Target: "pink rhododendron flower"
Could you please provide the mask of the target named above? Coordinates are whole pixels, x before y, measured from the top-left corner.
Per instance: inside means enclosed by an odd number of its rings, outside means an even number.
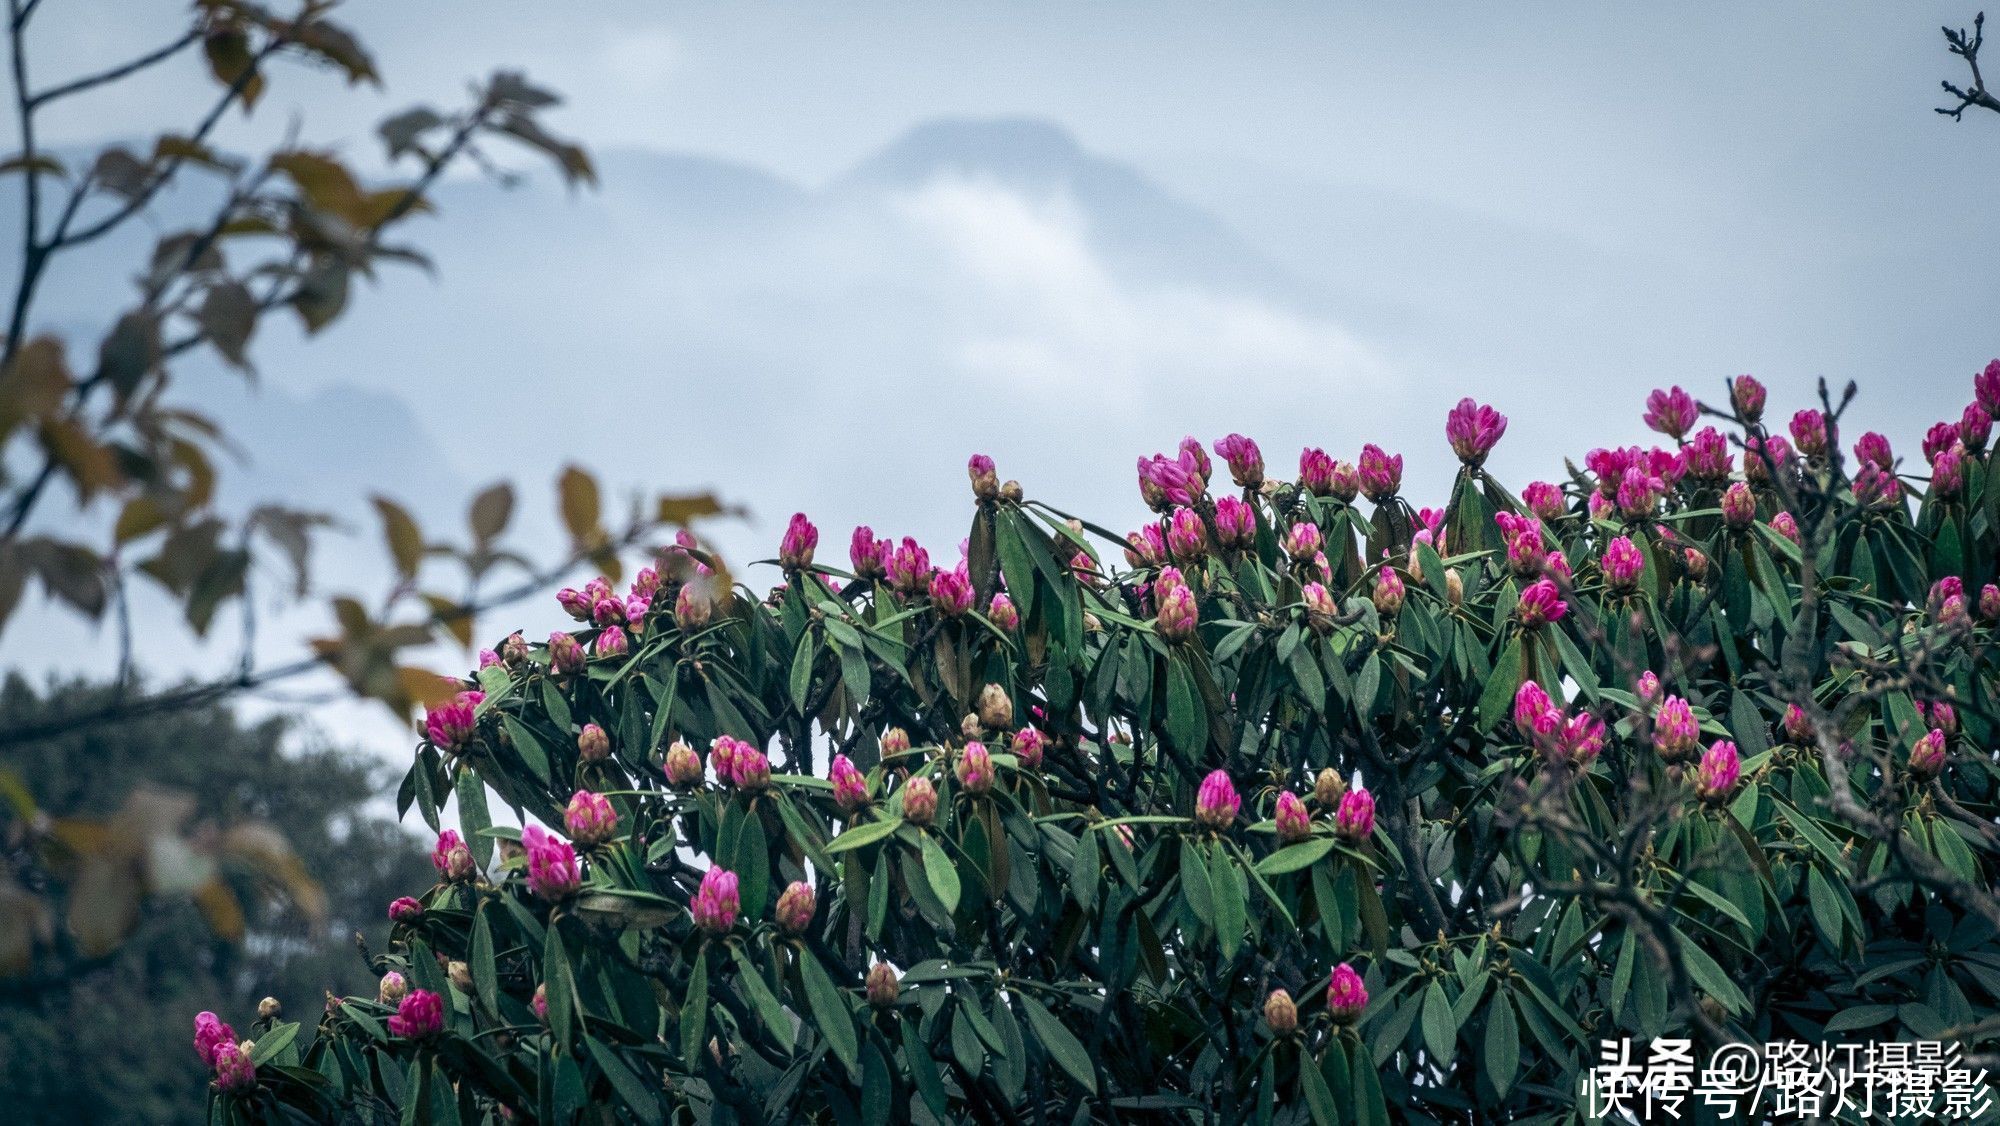
[[[1522,491],[1522,500],[1532,514],[1545,523],[1552,523],[1566,514],[1567,508],[1561,489],[1553,483],[1538,481],[1530,484]]]
[[[1336,833],[1349,841],[1360,842],[1367,840],[1373,834],[1375,815],[1375,802],[1368,790],[1356,786],[1342,795],[1335,817]]]
[[[1694,782],[1697,795],[1704,801],[1718,804],[1727,800],[1735,789],[1740,778],[1740,761],[1736,743],[1726,740],[1717,740],[1704,754],[1694,773]]]
[[[981,742],[969,742],[961,753],[955,766],[955,772],[960,784],[968,793],[980,794],[991,790],[995,779],[995,773],[989,750]]]
[[[775,905],[774,915],[780,929],[786,933],[795,935],[804,933],[810,926],[816,910],[816,897],[812,886],[802,881],[794,881],[787,886]]]
[[[818,530],[803,512],[793,514],[781,541],[778,559],[786,571],[799,571],[811,566],[818,541]]]
[[[834,756],[829,774],[836,803],[844,812],[851,812],[868,804],[869,794],[865,778],[848,757],[843,754]]]
[[[535,824],[523,829],[521,839],[527,862],[526,881],[531,892],[540,898],[553,902],[567,898],[581,886],[581,876],[574,850],[568,842],[555,837]]]
[[[1205,777],[1198,790],[1195,814],[1195,820],[1201,825],[1218,830],[1226,829],[1232,825],[1240,809],[1241,799],[1226,771],[1216,770]]]
[[[968,459],[967,470],[973,493],[979,500],[991,500],[997,498],[1001,489],[994,461],[990,456],[983,454],[974,454]]]
[[[1333,494],[1336,462],[1322,450],[1317,448],[1306,448],[1301,452],[1299,464],[1300,468],[1300,486],[1316,496],[1325,496]]]
[[[948,618],[961,617],[970,609],[973,595],[972,585],[966,572],[962,566],[951,571],[937,571],[932,575],[929,586],[932,605],[939,613]]]
[[[1208,546],[1205,526],[1199,514],[1188,508],[1175,509],[1169,520],[1166,540],[1170,554],[1176,559],[1184,563],[1194,562],[1206,555]]]
[[[619,818],[609,799],[600,794],[585,790],[578,790],[573,795],[564,813],[565,830],[572,840],[581,845],[594,846],[610,840],[615,834]]]
[[[935,788],[928,778],[917,776],[909,779],[902,788],[902,816],[909,822],[920,826],[928,824],[934,819],[937,807],[937,796]]]
[[[1470,466],[1479,466],[1506,431],[1508,419],[1491,406],[1481,405],[1468,397],[1460,400],[1447,416],[1446,433],[1451,447],[1463,463]]]
[[[1128,565],[1134,568],[1157,567],[1167,559],[1167,550],[1163,534],[1158,524],[1147,524],[1140,529],[1128,534],[1125,555]]]
[[[1804,409],[1795,413],[1790,424],[1790,431],[1793,443],[1800,453],[1809,457],[1823,456],[1828,450],[1830,441],[1827,420],[1822,412],[1816,409]]]
[[[1243,488],[1255,490],[1264,482],[1264,461],[1256,442],[1244,436],[1233,433],[1215,442],[1215,450],[1227,461],[1234,483]]]
[[[1358,464],[1361,491],[1370,501],[1381,504],[1394,497],[1400,489],[1403,466],[1402,455],[1389,455],[1373,443],[1364,445]]]
[[[1283,791],[1278,795],[1274,816],[1276,831],[1279,840],[1285,843],[1295,843],[1311,836],[1311,829],[1309,815],[1303,802],[1297,795],[1289,791]]]
[[[1216,501],[1215,518],[1217,537],[1222,547],[1233,549],[1241,549],[1250,546],[1254,541],[1256,533],[1256,517],[1254,509],[1247,503],[1237,497],[1225,496]]]
[[[472,878],[476,870],[475,861],[469,848],[456,830],[447,829],[441,832],[432,852],[432,861],[441,878],[451,882],[461,882]]]
[[[1699,725],[1688,702],[1680,696],[1670,694],[1660,705],[1653,719],[1653,741],[1656,751],[1669,762],[1689,756],[1698,745]]]
[[[1369,996],[1361,977],[1348,963],[1342,963],[1332,972],[1327,993],[1328,1008],[1337,1024],[1353,1025],[1367,1008]]]
[[[1567,606],[1554,582],[1545,577],[1528,586],[1521,594],[1516,609],[1516,616],[1524,628],[1535,629],[1545,624],[1561,620],[1567,613]]]
[[[450,702],[433,705],[427,708],[426,731],[431,742],[441,749],[454,750],[464,747],[470,743],[476,730],[475,711],[484,698],[484,693],[476,690],[460,691]]]
[[[1284,539],[1284,550],[1294,561],[1303,562],[1320,553],[1323,541],[1321,531],[1317,525],[1309,520],[1300,520],[1287,529]]]
[[[1691,430],[1698,417],[1695,400],[1678,385],[1669,389],[1652,391],[1648,398],[1644,421],[1649,428],[1678,440]]]
[[[857,579],[873,580],[887,576],[888,562],[895,546],[889,539],[877,539],[871,527],[864,525],[855,527],[850,540],[850,562]]]
[[[1751,375],[1743,374],[1731,381],[1732,403],[1741,418],[1746,422],[1754,423],[1761,419],[1766,403],[1766,388]]]
[[[893,588],[902,594],[909,595],[921,593],[928,589],[933,568],[927,551],[920,546],[914,538],[905,536],[898,547],[890,554],[886,567],[887,578]]]
[[[1159,600],[1159,608],[1156,618],[1156,626],[1161,635],[1170,640],[1183,640],[1193,635],[1199,622],[1199,612],[1192,594],[1185,585],[1175,585],[1161,594],[1156,590],[1156,596]]]
[[[740,908],[738,877],[734,872],[718,867],[712,867],[705,873],[697,891],[690,901],[690,910],[697,926],[712,934],[722,934],[733,928]]]
[[[386,1024],[391,1034],[407,1039],[421,1039],[435,1035],[443,1029],[444,1007],[442,998],[438,993],[416,988],[401,999],[397,1013],[387,1019]]]

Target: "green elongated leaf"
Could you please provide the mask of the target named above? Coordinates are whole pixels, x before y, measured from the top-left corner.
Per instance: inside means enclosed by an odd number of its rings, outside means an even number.
[[[788,1052],[793,1044],[793,1028],[781,1004],[755,963],[741,947],[732,947],[731,951],[739,971],[736,980],[742,984],[753,1006],[774,1038]]]
[[[541,740],[529,727],[510,715],[502,715],[502,727],[508,735],[513,748],[545,786],[551,782],[549,758]]]
[[[551,925],[547,930],[544,951],[544,978],[549,1024],[558,1052],[568,1052],[573,1037],[573,1017],[576,999],[573,970],[559,927]]]
[[[1233,959],[1241,945],[1247,918],[1247,910],[1243,882],[1236,872],[1233,858],[1219,842],[1210,846],[1209,866],[1211,875],[1211,891],[1214,902],[1215,927],[1221,952],[1225,959]]]
[[[950,1121],[949,1106],[935,1061],[922,1041],[917,1020],[901,1019],[899,1023],[906,1067],[921,1097],[934,1116],[941,1122]]]
[[[1829,948],[1837,952],[1841,949],[1844,931],[1843,914],[1834,889],[1820,865],[1808,865],[1808,900],[1813,919]]]
[[[1896,1018],[1898,1014],[1898,1007],[1894,1005],[1877,1004],[1856,1006],[1836,1014],[1827,1021],[1822,1030],[1824,1034],[1876,1027]]]
[[[1750,1001],[1722,968],[1705,949],[1676,930],[1674,932],[1683,955],[1683,961],[1696,984],[1714,998],[1733,1014],[1741,1015],[1750,1011]]]
[[[804,715],[809,700],[814,661],[818,649],[809,633],[800,639],[790,669],[788,686],[794,709]]]
[[[1013,994],[1019,1002],[1036,1039],[1063,1070],[1089,1093],[1094,1095],[1097,1090],[1095,1069],[1083,1044],[1058,1018],[1037,1000],[1024,992]]]
[[[685,998],[682,1005],[680,1021],[680,1046],[684,1065],[692,1071],[698,1069],[707,1036],[706,1028],[709,1000],[707,959],[705,948],[696,958]]]
[[[1298,1069],[1300,1092],[1316,1126],[1338,1126],[1341,1120],[1334,1098],[1319,1067],[1311,1059],[1302,1060]],[[1340,1053],[1340,1046],[1336,1043],[1327,1049],[1331,1053]]]
[[[252,1063],[263,1066],[278,1058],[296,1039],[299,1029],[299,1022],[285,1022],[276,1025],[255,1039],[255,1046],[251,1054]]]
[[[1510,641],[1495,663],[1479,705],[1479,722],[1482,730],[1489,731],[1505,716],[1510,714],[1514,696],[1523,679],[1523,655],[1521,638],[1517,637]]]
[[[902,827],[904,821],[900,818],[885,818],[885,819],[851,827],[837,837],[824,850],[830,854],[842,852],[867,845],[888,837]]]
[[[1484,1047],[1484,1059],[1487,1079],[1503,1099],[1511,1089],[1519,1071],[1520,1056],[1519,1032],[1512,1002],[1505,990],[1498,992],[1488,1010]]]
[[[866,1046],[863,1069],[862,1092],[862,1116],[865,1123],[885,1123],[891,1121],[892,1109],[893,1083],[889,1065],[879,1048],[871,1041]]]
[[[494,842],[482,832],[491,824],[487,806],[485,787],[476,772],[468,767],[461,766],[456,781],[456,793],[461,821],[461,830],[477,864],[483,869],[490,863]]]
[[[625,1105],[643,1121],[654,1123],[663,1121],[658,1100],[648,1085],[642,1081],[618,1055],[616,1051],[594,1037],[586,1036],[584,1040],[591,1058],[604,1073]]]
[[[805,951],[798,959],[807,1001],[814,1018],[814,1024],[837,1058],[852,1072],[858,1064],[858,1044],[853,1017],[845,999],[817,957]]]
[[[1566,631],[1558,626],[1543,631],[1554,638],[1565,669],[1576,682],[1581,691],[1593,704],[1598,702],[1600,686],[1599,679],[1589,661],[1579,649]]]
[[[1206,740],[1206,726],[1193,677],[1179,656],[1167,661],[1168,701],[1167,730],[1175,745],[1188,755],[1201,752]]]
[[[493,941],[488,910],[484,904],[475,910],[468,962],[468,968],[473,980],[478,999],[487,1013],[496,1015],[499,1011],[497,999],[498,992]]]
[[[570,708],[560,689],[553,680],[544,679],[541,684],[541,697],[545,711],[559,733],[567,736],[574,723]]]
[[[1441,1066],[1448,1065],[1455,1051],[1457,1036],[1457,1025],[1452,1006],[1440,981],[1434,980],[1425,992],[1421,1019],[1425,1044],[1432,1057]]]
[[[960,879],[955,866],[932,834],[923,833],[921,846],[924,871],[929,884],[948,914],[956,911],[961,893]]]
[[[1182,894],[1190,908],[1203,925],[1213,929],[1215,925],[1215,910],[1213,905],[1212,880],[1199,843],[1191,838],[1184,838],[1180,844]]]
[[[1258,861],[1255,870],[1266,876],[1279,875],[1297,871],[1313,865],[1332,851],[1336,842],[1331,838],[1322,837],[1303,841],[1280,849]]]
[[[1079,906],[1087,910],[1093,909],[1096,903],[1101,865],[1097,832],[1086,830],[1079,835],[1075,849],[1069,884],[1071,894]]]

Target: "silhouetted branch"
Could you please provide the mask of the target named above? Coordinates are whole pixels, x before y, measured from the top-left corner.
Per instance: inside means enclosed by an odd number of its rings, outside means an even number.
[[[2000,113],[2000,99],[1989,93],[1984,83],[1978,60],[1978,54],[1983,42],[1983,24],[1984,16],[1983,12],[1976,15],[1970,35],[1963,29],[1943,28],[1951,53],[1965,59],[1971,73],[1971,85],[1966,89],[1947,81],[1941,83],[1943,90],[1960,101],[1955,107],[1939,107],[1934,111],[1960,121],[1965,108],[1980,107]]]

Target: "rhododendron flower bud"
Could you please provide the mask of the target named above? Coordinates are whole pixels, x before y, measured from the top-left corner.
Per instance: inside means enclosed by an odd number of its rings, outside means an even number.
[[[1954,446],[1940,452],[1932,465],[1931,490],[1936,496],[1947,499],[1958,495],[1963,489],[1965,478],[1964,468],[1965,456],[1962,446]]]
[[[549,834],[538,826],[530,825],[523,829],[521,839],[527,862],[526,881],[531,892],[540,898],[553,902],[567,898],[581,886],[581,877],[574,850],[569,843]]]
[[[1730,383],[1732,403],[1739,416],[1746,422],[1754,423],[1761,419],[1766,404],[1766,390],[1759,380],[1748,374],[1736,376]]]
[[[1336,1023],[1343,1025],[1351,1025],[1358,1021],[1368,1004],[1369,996],[1360,976],[1348,963],[1342,963],[1332,972],[1327,993],[1328,1009]]]
[[[1801,534],[1793,516],[1788,511],[1781,511],[1771,519],[1770,525],[1773,530],[1789,539],[1795,544],[1802,544]]]
[[[1207,553],[1207,538],[1205,526],[1199,514],[1190,509],[1182,508],[1175,510],[1169,521],[1166,540],[1170,553],[1178,560],[1184,563],[1197,561]]]
[[[1548,482],[1539,481],[1530,483],[1523,491],[1522,500],[1533,516],[1546,523],[1552,523],[1566,514],[1566,505],[1560,487]]]
[[[871,968],[866,978],[865,991],[868,1004],[878,1009],[888,1009],[897,1003],[900,991],[899,976],[894,967],[885,962],[877,962]]]
[[[1298,1024],[1298,1014],[1295,1002],[1286,990],[1279,988],[1269,994],[1263,1008],[1263,1014],[1266,1024],[1277,1037],[1288,1037],[1296,1031]]]
[[[1412,536],[1413,542],[1433,545],[1441,554],[1445,551],[1443,522],[1444,510],[1435,508],[1424,507],[1419,509],[1416,514],[1421,528]]]
[[[1373,833],[1375,817],[1375,803],[1371,793],[1366,788],[1356,787],[1346,792],[1341,798],[1335,817],[1335,828],[1338,835],[1352,842],[1366,841]]]
[[[447,977],[450,982],[460,993],[470,995],[474,989],[474,984],[472,980],[468,964],[462,960],[449,960],[446,967]]]
[[[1672,761],[1691,755],[1698,745],[1699,725],[1688,702],[1679,696],[1669,695],[1660,705],[1654,717],[1653,743],[1657,752],[1665,759]]]
[[[1982,587],[1978,600],[1978,611],[1981,618],[1988,621],[2000,620],[2000,585],[1989,583]]]
[[[578,621],[589,621],[593,614],[596,599],[586,591],[573,588],[563,588],[557,592],[556,598],[560,606],[573,618]]]
[[[403,973],[391,970],[384,974],[378,983],[378,1002],[386,1006],[397,1006],[410,990]]]
[[[237,1041],[234,1029],[211,1011],[202,1011],[197,1014],[194,1021],[195,1034],[194,1047],[205,1066],[213,1067],[218,1049],[224,1044],[235,1045]]]
[[[1785,735],[1790,742],[1802,746],[1809,745],[1815,740],[1815,734],[1810,720],[1805,711],[1796,704],[1788,704],[1782,724]]]
[[[1336,468],[1336,462],[1320,448],[1306,448],[1301,453],[1299,462],[1300,474],[1300,487],[1317,496],[1332,495],[1334,491]]]
[[[1159,566],[1167,559],[1167,550],[1163,536],[1157,524],[1148,524],[1139,530],[1128,534],[1125,555],[1129,566],[1136,568]]]
[[[1701,551],[1693,547],[1689,547],[1684,550],[1685,569],[1687,576],[1692,582],[1699,583],[1705,580],[1709,567],[1708,557]]]
[[[611,749],[609,737],[602,727],[595,723],[586,723],[578,736],[578,748],[581,759],[587,762],[600,762],[608,757]]]
[[[1464,592],[1463,579],[1458,569],[1454,567],[1446,569],[1445,578],[1445,597],[1448,604],[1454,607],[1460,606],[1463,602]],[[1561,559],[1560,555],[1553,558]]]
[[[1160,635],[1171,641],[1184,640],[1194,635],[1199,622],[1199,611],[1191,591],[1185,585],[1174,585],[1161,596],[1157,590],[1156,595],[1159,599],[1159,609],[1156,616],[1156,625]]]
[[[1554,582],[1544,577],[1522,591],[1516,609],[1516,617],[1524,628],[1535,629],[1547,623],[1561,620],[1567,613],[1567,606]]]
[[[1788,442],[1780,435],[1769,435],[1761,438],[1753,436],[1745,439],[1744,465],[1746,478],[1754,483],[1768,480],[1772,469],[1783,470],[1789,462],[1792,451]],[[1767,455],[1770,463],[1766,464]]]
[[[1006,729],[1012,726],[1014,714],[1012,698],[1005,688],[998,684],[988,684],[982,690],[977,703],[979,718],[984,726],[991,729]]]
[[[1740,760],[1736,743],[1726,740],[1717,740],[1704,754],[1693,778],[1697,795],[1704,801],[1713,804],[1725,802],[1735,789],[1740,777]]]
[[[774,911],[776,921],[780,929],[786,933],[795,935],[805,932],[810,926],[816,910],[816,895],[811,885],[802,881],[794,881],[788,885],[777,901]]]
[[[526,664],[529,659],[529,650],[523,634],[518,630],[504,638],[497,650],[502,663],[510,668],[518,668]]]
[[[1481,464],[1506,431],[1508,419],[1492,407],[1479,404],[1468,397],[1460,400],[1447,416],[1446,434],[1451,447],[1464,464],[1475,467]]]
[[[1321,769],[1314,778],[1314,800],[1324,809],[1335,809],[1347,791],[1346,783],[1337,771],[1330,767]]]
[[[532,997],[530,1006],[531,1010],[540,1022],[546,1025],[548,1021],[548,1009],[546,983],[539,983]]]
[[[1941,729],[1947,736],[1958,733],[1958,720],[1955,709],[1951,703],[1944,701],[1928,702],[1918,701],[1915,706],[1919,716],[1932,726]]]
[[[934,818],[937,808],[937,796],[934,785],[925,777],[916,776],[909,779],[902,788],[902,814],[905,820],[918,826],[929,825]]]
[[[1961,443],[1959,423],[1940,421],[1929,428],[1922,442],[1922,449],[1927,463],[1934,463],[1939,453]]]
[[[955,766],[955,772],[960,784],[968,793],[979,794],[987,792],[992,788],[995,778],[995,773],[989,752],[982,742],[970,742],[962,751]]]
[[[908,595],[921,593],[928,588],[932,571],[931,561],[927,551],[918,544],[914,538],[906,536],[888,557],[886,575],[891,586],[899,592]]]
[[[1004,592],[996,592],[989,603],[987,618],[994,626],[1004,632],[1012,632],[1019,626],[1019,617],[1018,610],[1009,596]]]
[[[251,1057],[240,1045],[234,1042],[226,1042],[218,1045],[212,1061],[215,1076],[214,1083],[218,1090],[227,1093],[241,1093],[253,1089],[256,1085],[256,1069]]]
[[[943,616],[949,618],[961,617],[970,609],[973,595],[972,585],[966,572],[962,568],[949,571],[937,571],[932,576],[928,587],[933,607]]]
[[[1515,726],[1525,742],[1542,742],[1555,733],[1562,721],[1561,711],[1538,683],[1527,679],[1516,691],[1512,715]]]
[[[1352,502],[1361,489],[1361,480],[1360,473],[1353,464],[1337,460],[1333,465],[1328,484],[1328,495],[1343,502]]]
[[[1737,482],[1730,485],[1723,494],[1720,504],[1724,520],[1729,526],[1740,529],[1749,527],[1754,521],[1757,513],[1756,500],[1748,485],[1742,482]]]
[[[1975,375],[1974,384],[1976,400],[1991,416],[2000,417],[2000,358],[1989,362],[1981,372]]]
[[[1195,437],[1189,435],[1183,437],[1178,447],[1178,452],[1181,463],[1189,468],[1205,483],[1212,477],[1212,465],[1207,452]]]
[[[1304,840],[1311,835],[1311,827],[1306,807],[1296,794],[1284,790],[1277,798],[1274,816],[1277,837],[1283,842],[1289,844]]]
[[[426,732],[431,742],[441,749],[454,750],[464,747],[470,743],[476,731],[475,709],[484,699],[484,692],[474,690],[460,692],[449,702],[428,706],[426,718]]]
[[[728,782],[738,788],[747,791],[754,792],[769,788],[771,774],[768,756],[760,749],[745,744],[740,747],[735,757]]]
[[[1889,504],[1899,501],[1901,494],[1901,482],[1890,472],[1873,463],[1867,463],[1862,465],[1853,480],[1853,491],[1858,501],[1863,504]]]
[[[1920,780],[1927,780],[1941,773],[1945,764],[1947,752],[1947,734],[1942,729],[1932,728],[1912,746],[1909,757],[1909,769]]]
[[[476,870],[475,861],[469,848],[456,830],[447,829],[441,832],[432,853],[432,862],[443,880],[451,882],[461,882],[472,878]]]
[[[662,581],[655,567],[643,567],[634,575],[629,593],[633,596],[650,600],[660,589]]]
[[[1254,542],[1256,531],[1256,513],[1250,505],[1237,497],[1225,496],[1216,500],[1215,521],[1217,538],[1224,548],[1239,549],[1247,547]]]
[[[1983,406],[1976,402],[1967,406],[1962,415],[1959,431],[1960,440],[1967,451],[1975,453],[1984,450],[1991,434],[1994,416]]]
[[[1320,619],[1329,620],[1338,615],[1338,608],[1333,597],[1324,585],[1318,582],[1308,582],[1302,589],[1302,599],[1309,614]]]
[[[1406,587],[1398,572],[1392,567],[1384,566],[1377,571],[1371,596],[1373,604],[1380,616],[1392,617],[1399,613],[1405,600]]]
[[[1732,456],[1727,438],[1713,426],[1702,428],[1694,437],[1684,451],[1686,469],[1689,475],[1701,480],[1713,482],[1724,480],[1729,476],[1732,466]]]
[[[1207,457],[1203,454],[1199,463],[1193,454],[1199,451],[1198,443],[1193,452],[1183,447],[1177,460],[1156,454],[1149,458],[1140,458],[1138,464],[1142,496],[1150,507],[1158,511],[1164,511],[1173,506],[1190,506],[1206,495],[1206,477],[1198,470]]]
[[[1216,452],[1226,459],[1234,482],[1240,487],[1253,490],[1260,487],[1264,480],[1264,461],[1256,442],[1244,436],[1233,433],[1215,443]]]
[[[740,908],[738,877],[733,871],[713,866],[704,875],[698,889],[690,901],[690,911],[697,926],[712,934],[722,934],[733,928]]]
[[[628,636],[620,626],[610,626],[601,631],[596,638],[593,648],[597,656],[614,658],[623,656],[629,652],[630,646]]]
[[[398,1012],[387,1019],[386,1023],[391,1034],[408,1039],[420,1039],[434,1035],[442,1031],[444,1009],[442,997],[436,993],[421,989],[410,991],[399,1003]]]
[[[1216,770],[1205,777],[1198,790],[1195,814],[1196,823],[1215,830],[1224,830],[1232,825],[1240,809],[1241,799],[1226,771]]]
[[[865,778],[846,755],[835,755],[832,761],[829,774],[836,803],[844,812],[851,813],[869,802],[869,794]]]
[[[388,909],[388,917],[392,922],[405,925],[413,924],[422,917],[423,909],[421,902],[412,897],[404,896],[397,898],[390,903]]]
[[[1580,767],[1588,765],[1602,751],[1607,735],[1603,721],[1588,711],[1569,718],[1563,727],[1558,740],[1562,752],[1572,764]]]
[[[1828,451],[1829,439],[1827,421],[1823,413],[1816,409],[1804,409],[1795,413],[1791,421],[1790,430],[1793,444],[1801,454],[1810,457],[1819,457]]]
[[[1628,592],[1636,587],[1645,565],[1644,554],[1630,537],[1621,535],[1613,539],[1605,548],[1601,565],[1608,585],[1615,591]]]
[[[1938,615],[1945,602],[1953,600],[1963,601],[1964,588],[1962,579],[1955,575],[1947,575],[1933,583],[1927,599],[1927,606],[1933,615]]]
[[[618,598],[608,596],[599,600],[594,606],[591,618],[592,623],[601,627],[621,626],[627,622],[626,603]]]
[[[478,668],[482,670],[500,665],[501,659],[497,651],[490,649],[480,649],[478,656]]]
[[[877,539],[871,527],[864,525],[855,527],[850,540],[850,561],[852,569],[858,579],[867,580],[879,579],[887,575],[887,562],[894,548],[892,541]]]
[[[1664,491],[1664,482],[1657,478],[1638,473],[1629,473],[1621,479],[1616,496],[1616,500],[1619,511],[1628,518],[1639,519],[1653,514]]]
[[[885,758],[908,751],[912,745],[909,736],[905,730],[899,727],[891,727],[882,733],[878,741],[880,754]]]
[[[1023,728],[1012,737],[1012,751],[1017,757],[1021,768],[1029,771],[1038,770],[1042,764],[1049,737],[1032,725]]]
[[[573,795],[565,811],[564,819],[566,832],[576,843],[586,846],[602,844],[614,836],[618,822],[618,816],[609,799],[600,794],[585,790],[578,790]]]
[[[1400,489],[1403,466],[1402,455],[1388,455],[1374,443],[1364,445],[1358,464],[1358,473],[1362,493],[1371,501],[1380,504],[1394,497]]]
[[[1587,502],[1588,514],[1592,520],[1598,520],[1607,519],[1611,514],[1615,506],[1613,501],[1601,492],[1593,490],[1589,495]]]
[[[816,528],[803,512],[793,514],[781,540],[779,555],[780,564],[788,572],[800,571],[811,565],[818,540],[818,533]]]
[[[1681,438],[1691,430],[1698,416],[1696,405],[1692,397],[1679,386],[1674,386],[1667,390],[1653,389],[1647,400],[1647,408],[1643,417],[1645,424],[1651,429],[1677,439]]]
[[[1866,433],[1855,443],[1854,454],[1857,462],[1864,464],[1872,464],[1884,469],[1892,468],[1894,458],[1889,440],[1883,434],[1871,431]]]
[[[1660,694],[1661,686],[1657,674],[1650,670],[1644,670],[1635,682],[1635,695],[1641,704],[1650,705]]]
[[[585,663],[585,652],[574,636],[565,632],[557,632],[550,635],[548,649],[553,670],[561,675],[572,675],[582,670]]]
[[[1322,550],[1323,538],[1319,527],[1309,520],[1300,520],[1287,529],[1284,539],[1284,549],[1294,561],[1303,562],[1317,555]]]
[[[999,495],[1000,484],[993,459],[986,454],[973,454],[967,463],[967,470],[974,496],[981,500],[993,500]]]
[[[664,760],[664,774],[671,785],[678,788],[690,788],[700,784],[703,777],[703,764],[698,754],[686,742],[676,741],[669,749]]]

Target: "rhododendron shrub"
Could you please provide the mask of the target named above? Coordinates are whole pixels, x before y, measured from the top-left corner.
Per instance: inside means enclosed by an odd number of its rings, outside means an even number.
[[[2000,465],[1956,406],[1911,460],[1875,434],[1846,456],[1847,402],[1822,396],[1767,433],[1764,388],[1746,376],[1720,386],[1713,407],[1673,387],[1632,412],[1671,445],[1597,448],[1515,490],[1490,473],[1507,418],[1471,399],[1454,407],[1433,453],[1457,462],[1449,492],[1425,506],[1402,496],[1404,455],[1371,443],[1350,463],[1309,448],[1292,475],[1241,434],[1140,459],[1132,527],[1070,517],[974,456],[963,555],[857,529],[843,570],[804,515],[784,531],[775,590],[725,589],[718,561],[690,540],[664,550],[626,594],[602,582],[561,595],[579,625],[539,645],[508,637],[434,716],[399,797],[439,834],[437,885],[396,904],[379,995],[331,1000],[315,1032],[265,1027],[215,1069],[217,1108],[440,1121],[1497,1121],[1571,1114],[1601,1037],[1692,1037],[1699,1061],[1725,1041],[1956,1038],[1983,1054],[2000,1028],[1994,684]],[[489,789],[529,827],[492,825]],[[2000,399],[1999,362],[1979,376],[1978,399]]]

